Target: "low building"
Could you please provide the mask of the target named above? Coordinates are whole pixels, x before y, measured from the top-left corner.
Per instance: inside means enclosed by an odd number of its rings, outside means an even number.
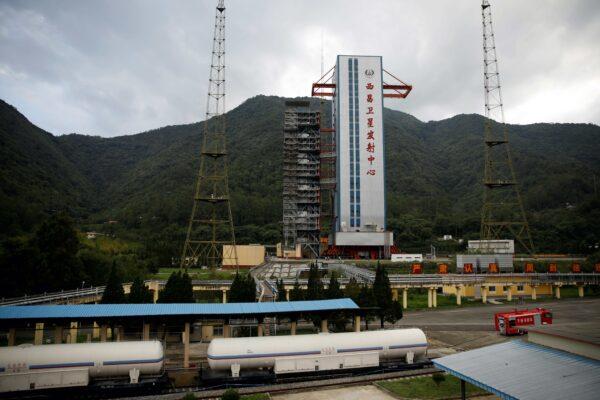
[[[237,254],[238,264],[240,268],[251,268],[259,265],[265,262],[266,249],[264,245],[254,244],[248,245],[236,245],[235,248]],[[235,258],[223,257],[223,268],[230,268],[235,267]],[[223,245],[223,254],[233,254],[233,250],[231,245]]]
[[[468,240],[468,252],[471,253],[500,254],[514,254],[514,240],[504,239],[500,239],[496,240]]]
[[[394,262],[422,262],[423,260],[423,255],[421,254],[392,254],[391,257],[391,261]]]
[[[462,272],[469,273],[484,273],[488,272],[490,264],[494,264],[498,268],[498,272],[511,272],[514,270],[513,263],[513,254],[456,254],[456,262],[457,272],[462,273]],[[470,265],[466,269],[465,265]]]

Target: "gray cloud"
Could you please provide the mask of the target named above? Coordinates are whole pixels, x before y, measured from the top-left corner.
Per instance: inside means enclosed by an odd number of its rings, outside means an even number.
[[[204,114],[215,1],[88,1],[58,0],[52,2],[0,0],[0,97],[19,108],[34,123],[55,134],[74,132],[106,136],[134,133],[167,125],[203,120]],[[323,31],[326,68],[334,64],[336,54],[376,54],[384,56],[385,68],[415,87],[413,93],[404,101],[388,101],[386,106],[411,113],[422,120],[446,118],[459,113],[483,113],[483,104],[480,6],[476,0],[415,2],[394,0],[369,2],[348,0],[322,1],[230,0],[227,4],[228,109],[257,94],[288,96],[309,95],[311,82],[319,78],[321,37]],[[547,122],[600,122],[600,46],[600,4],[596,0],[560,1],[533,0],[526,1],[492,1],[507,120],[514,123]]]

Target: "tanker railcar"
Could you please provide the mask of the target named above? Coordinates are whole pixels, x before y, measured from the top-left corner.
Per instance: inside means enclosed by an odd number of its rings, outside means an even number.
[[[414,359],[426,357],[427,339],[422,330],[418,329],[389,330],[340,333],[327,333],[304,335],[214,339],[208,347],[207,356],[210,369],[216,371],[230,370],[233,377],[239,376],[240,370],[261,369],[270,369],[276,374],[298,373],[316,371],[377,367],[382,361],[395,360],[404,360],[411,365]]]
[[[160,341],[137,341],[135,342],[118,342],[71,344],[59,344],[35,346],[28,345],[0,348],[0,393],[83,387],[109,382],[108,386],[120,381],[133,386],[146,384],[162,376],[164,364],[164,351]]]

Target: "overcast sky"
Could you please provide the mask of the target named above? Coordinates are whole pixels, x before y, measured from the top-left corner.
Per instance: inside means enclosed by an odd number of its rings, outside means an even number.
[[[130,134],[164,126],[203,120],[216,0],[30,1],[0,0],[0,97],[15,106],[35,124],[55,134],[76,133],[106,136]],[[322,33],[326,70],[334,64],[336,54],[358,54],[383,55],[384,68],[415,87],[406,100],[385,100],[388,107],[408,112],[425,121],[442,119],[461,113],[483,113],[481,10],[479,0],[427,1],[227,0],[227,50],[228,110],[257,94],[288,96],[310,95],[310,84],[320,77]],[[549,122],[600,122],[600,0],[492,0],[494,22],[507,122],[516,123]]]

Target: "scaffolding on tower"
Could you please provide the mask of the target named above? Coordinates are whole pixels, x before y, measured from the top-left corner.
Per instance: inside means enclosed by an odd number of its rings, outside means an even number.
[[[488,0],[482,0],[484,75],[485,103],[484,150],[484,177],[483,184],[484,188],[481,218],[481,240],[506,239],[508,235],[515,239],[522,247],[525,252],[533,254],[534,248],[512,161],[509,144],[509,138],[504,116],[500,78],[492,21],[491,6]]]
[[[238,262],[228,184],[228,167],[227,160],[225,104],[225,9],[224,0],[219,0],[216,9],[212,53],[204,129],[200,157],[200,166],[197,179],[193,204],[180,264],[180,269],[196,266],[205,266],[212,269],[222,266],[226,262],[228,266],[238,268]]]

